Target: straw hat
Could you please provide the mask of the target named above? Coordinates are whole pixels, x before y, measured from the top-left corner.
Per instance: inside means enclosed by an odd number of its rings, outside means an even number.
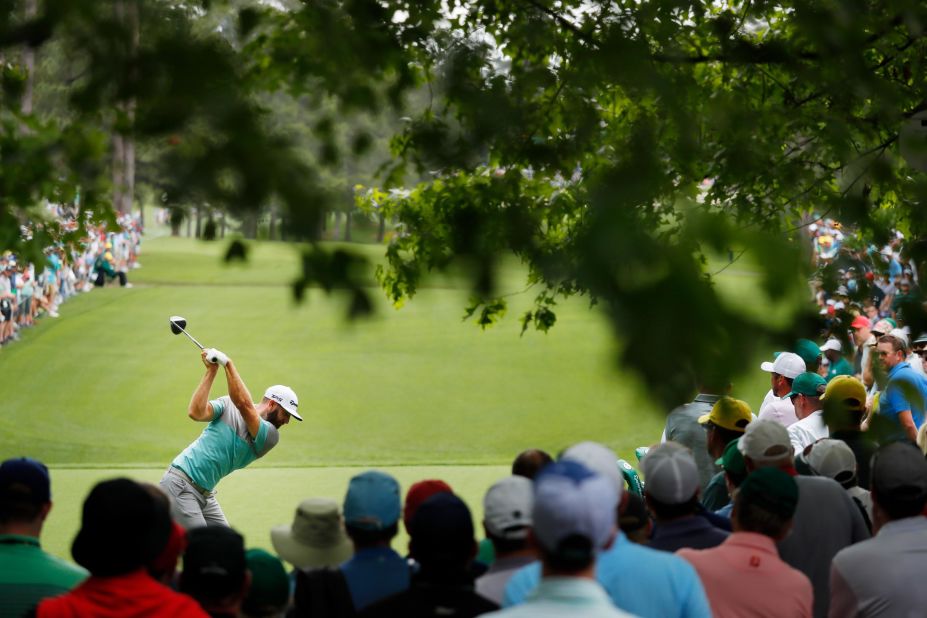
[[[333,500],[325,498],[309,498],[300,503],[296,509],[292,525],[275,526],[271,531],[271,538],[274,549],[281,558],[300,569],[330,567],[337,566],[349,559],[353,552],[353,547],[345,532],[338,503]]]

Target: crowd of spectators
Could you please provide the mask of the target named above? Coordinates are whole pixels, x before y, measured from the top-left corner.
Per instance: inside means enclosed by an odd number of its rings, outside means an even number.
[[[744,402],[718,396],[694,421],[707,428],[704,449],[722,453],[718,463],[730,506],[714,512],[705,506],[701,471],[691,448],[671,440],[651,447],[640,462],[646,481],[642,497],[627,490],[615,454],[602,444],[587,441],[568,448],[555,459],[536,449],[517,457],[512,473],[488,487],[483,501],[482,542],[468,506],[448,483],[433,478],[414,483],[404,495],[394,476],[372,469],[352,477],[341,500],[313,496],[299,503],[291,521],[268,530],[275,554],[251,547],[235,529],[220,525],[184,529],[171,519],[169,499],[158,487],[121,477],[96,484],[84,501],[80,528],[70,548],[75,565],[43,552],[40,542],[43,525],[52,507],[51,473],[40,461],[11,458],[0,465],[0,616],[75,617],[347,617],[592,616],[597,617],[918,616],[927,602],[927,590],[916,582],[927,557],[927,458],[907,441],[890,442],[872,450],[864,488],[860,486],[855,450],[835,437],[817,441],[796,456],[786,427],[777,421],[754,417]],[[860,406],[842,380],[834,380],[822,397],[846,413]],[[401,524],[410,535],[407,554],[392,546]]]
[[[81,228],[85,234],[77,244],[58,243],[44,249],[44,261],[32,262],[7,250],[0,255],[0,347],[18,340],[22,329],[33,327],[37,320],[44,317],[59,318],[59,306],[69,298],[117,280],[122,287],[130,287],[127,272],[139,266],[138,257],[141,243],[142,227],[139,218],[127,214],[118,219],[119,231],[109,231],[105,225],[94,225],[79,221],[76,209],[58,205],[49,205],[49,214],[55,218],[62,232],[75,232]],[[26,227],[22,233],[28,237],[31,232]]]

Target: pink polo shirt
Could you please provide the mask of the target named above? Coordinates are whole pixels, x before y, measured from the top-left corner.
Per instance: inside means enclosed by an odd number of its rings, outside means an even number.
[[[704,550],[681,549],[676,553],[693,565],[701,579],[715,618],[774,617],[778,616],[792,618],[811,617],[813,610],[813,592],[810,580],[802,573],[781,560],[774,541],[765,535],[749,532],[734,532],[718,547]]]

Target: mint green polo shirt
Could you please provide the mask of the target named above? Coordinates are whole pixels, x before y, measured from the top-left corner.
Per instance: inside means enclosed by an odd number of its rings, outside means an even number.
[[[0,618],[19,618],[45,598],[56,596],[69,591],[89,576],[87,570],[51,555],[42,550],[38,538],[19,535],[0,535]]]
[[[260,419],[260,427],[256,437],[252,437],[240,412],[227,395],[209,402],[213,409],[213,417],[199,437],[172,461],[172,466],[184,471],[197,485],[212,492],[221,479],[235,470],[243,468],[267,453],[278,443],[279,435],[277,428],[264,419]]]

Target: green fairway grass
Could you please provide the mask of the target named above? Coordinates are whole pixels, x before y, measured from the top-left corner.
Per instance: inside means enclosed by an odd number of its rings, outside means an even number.
[[[311,289],[304,304],[293,304],[290,284],[298,272],[298,248],[280,243],[253,243],[247,266],[225,266],[221,260],[226,244],[166,237],[145,241],[141,269],[129,273],[134,289],[111,287],[83,294],[62,305],[60,319],[44,318],[20,342],[0,350],[0,453],[5,457],[28,454],[49,464],[54,470],[56,507],[46,531],[45,546],[64,557],[79,520],[79,505],[94,482],[120,474],[156,482],[167,465],[204,427],[186,417],[187,402],[204,372],[198,352],[185,337],[171,335],[167,319],[176,313],[188,318],[188,330],[205,345],[219,347],[233,358],[256,400],[271,383],[291,384],[299,396],[304,423],[294,421],[282,429],[280,444],[268,456],[220,483],[219,499],[232,523],[255,545],[266,546],[268,525],[289,521],[296,503],[305,496],[326,495],[341,499],[350,474],[366,467],[385,467],[397,473],[405,486],[427,474],[453,481],[475,512],[490,481],[502,475],[516,453],[531,446],[554,452],[580,440],[596,439],[631,461],[634,447],[659,441],[665,411],[657,409],[634,376],[616,369],[614,335],[583,298],[559,305],[557,326],[547,334],[530,331],[521,337],[517,315],[530,305],[533,293],[512,295],[510,313],[502,323],[485,331],[461,319],[468,294],[453,277],[434,278],[403,309],[395,310],[373,286],[378,311],[373,319],[350,323],[344,321],[344,299]],[[751,364],[735,382],[733,394],[757,406],[768,388],[768,377]],[[499,276],[503,293],[524,287],[522,270],[510,263]],[[740,271],[724,283],[726,291],[750,289],[756,282]],[[227,393],[222,372],[212,390],[213,398]],[[361,247],[375,263],[383,253],[383,247]],[[673,372],[673,350],[666,350],[666,369]]]

